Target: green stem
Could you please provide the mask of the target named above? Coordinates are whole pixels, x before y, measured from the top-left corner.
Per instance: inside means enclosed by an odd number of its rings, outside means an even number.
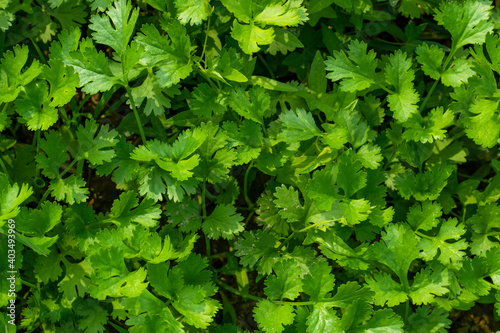
[[[307,230],[318,226],[321,225],[333,222],[339,221],[341,219],[332,219],[334,220],[329,220],[316,223],[315,223],[304,228],[295,232],[299,233],[303,232],[307,231]]]
[[[435,238],[430,236],[429,236],[422,233],[418,231],[415,231],[415,234],[423,238],[429,239],[432,240]]]
[[[269,73],[271,78],[274,80],[276,79],[274,73],[267,63],[263,57],[261,53],[257,53],[257,56]]]
[[[438,80],[434,81],[434,82],[424,100],[420,106],[420,112],[422,112],[425,108],[429,100],[435,89],[440,81],[440,77]],[[442,68],[442,72],[445,72],[449,64],[457,50],[455,46],[453,45],[451,50],[446,59],[444,64]]]
[[[25,285],[31,288],[37,288],[37,286],[24,280],[21,280],[21,284]]]
[[[133,110],[134,114],[139,130],[143,145],[144,144],[146,144],[146,139],[143,127],[133,98],[130,88],[127,85],[126,88],[127,92],[130,102],[130,104]]]
[[[43,64],[47,64],[47,62],[45,58],[45,57],[36,43],[31,39],[31,41],[34,47],[40,58],[40,60]]]
[[[253,166],[253,161],[252,161],[247,168],[247,169],[244,176],[244,198],[249,208],[253,208],[253,204],[248,196],[248,182],[249,172]]]
[[[207,21],[207,24],[205,32],[205,37],[203,46],[202,53],[200,57],[204,63],[204,68],[206,68],[206,62],[203,58],[205,54],[208,37],[208,35],[210,24],[210,14]]]
[[[393,153],[392,151],[391,155],[386,162],[383,168],[383,171],[386,171],[390,164],[394,158],[396,156],[397,152],[396,146],[393,146]]]
[[[244,298],[253,299],[251,300],[259,301],[263,300],[263,298],[256,296],[243,292],[224,283],[218,279],[214,279],[215,283],[219,285],[221,287],[231,292]]]
[[[206,205],[206,178],[203,182],[202,187],[202,204],[203,220],[205,220],[207,216]],[[211,254],[211,247],[210,240],[206,234],[205,234],[206,254],[206,255],[208,258]]]
[[[4,163],[2,159],[0,157],[0,167],[1,167],[3,171],[6,175],[10,183],[11,179]]]

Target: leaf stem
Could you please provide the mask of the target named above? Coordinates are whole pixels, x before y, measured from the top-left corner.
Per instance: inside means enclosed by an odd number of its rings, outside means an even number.
[[[253,161],[252,161],[247,168],[246,172],[245,170],[244,181],[244,198],[249,208],[253,208],[254,205],[253,204],[248,196],[248,182],[249,172],[253,166]]]
[[[146,144],[146,139],[143,127],[137,110],[131,91],[129,87],[127,86],[125,86],[130,102],[130,104],[134,113],[135,118],[138,126],[141,138],[143,144]]]
[[[231,292],[244,298],[253,299],[251,300],[260,301],[265,299],[257,296],[256,296],[243,292],[224,283],[218,279],[214,279],[215,283],[219,285],[221,287]]]
[[[205,220],[207,216],[206,205],[206,179],[204,179],[202,186],[202,205],[203,219],[205,222]],[[211,247],[210,240],[206,234],[205,235],[206,255],[207,257],[211,256]]]
[[[274,80],[276,80],[276,78],[273,72],[263,57],[261,53],[257,53],[257,56],[269,73],[271,78]]]

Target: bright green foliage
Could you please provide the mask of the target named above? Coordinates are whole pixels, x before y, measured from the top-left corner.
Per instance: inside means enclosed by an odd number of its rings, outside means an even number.
[[[390,108],[394,113],[394,118],[401,122],[406,121],[411,116],[417,112],[417,108],[415,104],[419,101],[419,96],[413,87],[414,73],[413,69],[411,69],[411,60],[407,58],[406,54],[400,51],[397,51],[389,57],[389,62],[385,68],[385,76],[388,83],[395,88],[395,93],[390,93],[388,97],[388,104]]]
[[[500,136],[500,94],[497,80],[500,73],[500,44],[498,11],[489,0],[398,0],[180,0],[0,1],[0,156],[0,253],[5,259],[0,265],[2,272],[15,271],[16,281],[0,280],[2,292],[0,304],[5,307],[15,297],[17,331],[36,332],[247,332],[240,318],[254,318],[250,328],[260,332],[443,333],[451,328],[450,314],[472,308],[478,303],[492,303],[500,316],[500,164],[497,159]],[[0,323],[8,332],[16,331],[6,314],[0,315]]]
[[[244,219],[240,214],[235,214],[236,210],[234,207],[225,205],[218,205],[214,210],[203,222],[203,229],[209,238],[213,239],[217,239],[221,237],[228,239],[241,232],[244,230],[243,226],[240,222]]]
[[[375,52],[371,50],[367,53],[367,45],[363,42],[352,41],[349,45],[349,50],[347,54],[341,51],[335,51],[333,55],[335,57],[328,57],[327,61],[325,61],[326,66],[326,70],[330,72],[326,77],[334,81],[342,80],[339,87],[344,91],[353,92],[362,90],[371,87],[375,82],[376,77],[375,72],[378,63]]]

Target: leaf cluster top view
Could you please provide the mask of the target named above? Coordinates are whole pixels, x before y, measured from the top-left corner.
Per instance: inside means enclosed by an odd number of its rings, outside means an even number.
[[[500,314],[500,88],[500,10],[489,0],[78,0],[18,1],[0,0],[0,266],[2,270],[0,306],[16,306],[0,315],[0,324],[9,332],[272,332],[411,332],[455,332],[460,328],[459,313],[481,306],[495,331]]]

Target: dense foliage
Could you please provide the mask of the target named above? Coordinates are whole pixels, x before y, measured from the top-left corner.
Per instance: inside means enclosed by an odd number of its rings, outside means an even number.
[[[2,274],[15,263],[16,327],[4,311],[0,318],[1,327],[26,332],[241,332],[245,330],[267,332],[445,332],[451,327],[450,311],[469,309],[478,303],[495,303],[496,315],[500,315],[500,175],[499,148],[500,122],[500,35],[500,12],[487,0],[446,1],[434,0],[141,0],[58,0],[36,1],[0,0],[0,213]],[[2,275],[0,306],[9,305],[9,280]],[[15,246],[7,236],[11,221],[15,221]],[[16,249],[15,261],[8,261],[9,246]]]

